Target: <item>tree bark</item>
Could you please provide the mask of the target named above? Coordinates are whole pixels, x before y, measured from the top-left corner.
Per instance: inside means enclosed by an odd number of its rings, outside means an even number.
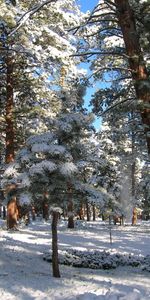
[[[3,215],[3,220],[6,220],[6,210],[5,206],[3,206],[2,217]]]
[[[88,202],[86,202],[86,209],[87,217],[87,221],[90,221],[91,218],[89,217],[91,217],[90,212],[90,210]]]
[[[6,59],[7,75],[7,82],[6,91],[7,95],[6,104],[6,114],[5,118],[6,122],[6,140],[5,138],[6,144],[6,152],[5,159],[6,163],[9,163],[14,161],[14,129],[13,110],[14,105],[13,100],[13,61],[12,56],[8,54]]]
[[[81,204],[79,211],[79,216],[80,220],[84,220],[84,209],[82,201]]]
[[[97,220],[96,219],[96,211],[95,204],[92,204],[93,216],[93,221]]]
[[[139,107],[142,121],[146,138],[148,152],[150,155],[150,110],[149,106],[150,102],[150,82],[143,57],[140,45],[133,12],[129,4],[129,0],[115,0],[115,4],[116,4],[119,23],[121,28],[124,40],[126,51],[128,58],[129,65],[132,72],[132,76],[134,84],[136,94],[137,98],[141,103]]]
[[[57,229],[57,225],[59,217],[59,213],[57,211],[53,211],[52,214],[52,263],[53,273],[53,277],[59,278],[60,276],[59,268],[58,251],[58,244]]]
[[[7,229],[16,229],[17,225],[18,216],[19,214],[17,206],[17,201],[15,196],[14,196],[8,201],[7,208]]]
[[[43,218],[47,221],[49,218],[49,203],[48,205],[49,199],[49,195],[47,191],[46,192],[45,190],[43,199],[42,208]]]
[[[132,131],[132,158],[131,173],[131,183],[132,187],[131,185],[132,195],[132,199],[135,203],[135,172],[136,168],[135,159],[135,134],[133,130]],[[133,114],[132,115],[133,117]]]
[[[132,219],[132,225],[136,225],[137,223],[137,213],[136,208],[133,208]]]
[[[68,183],[68,228],[73,229],[74,227],[74,222],[73,207],[72,193],[72,189],[70,183]]]
[[[49,206],[47,202],[47,200],[44,200],[42,205],[43,217],[45,220],[46,222],[49,218]]]
[[[33,205],[32,204],[31,209],[32,220],[35,221],[36,219],[35,206]]]
[[[17,225],[17,222],[19,218],[19,212],[18,205],[16,197],[16,192],[17,188],[16,184],[12,184],[14,183],[10,184],[6,187],[5,192],[7,196],[8,200],[7,205],[7,229],[16,229]]]

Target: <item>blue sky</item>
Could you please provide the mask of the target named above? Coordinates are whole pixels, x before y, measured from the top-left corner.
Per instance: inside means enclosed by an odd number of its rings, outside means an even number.
[[[87,10],[92,11],[97,4],[98,4],[99,0],[77,0],[77,2],[80,6],[81,7],[81,11],[86,12]],[[85,98],[84,96],[85,102],[85,107],[89,109],[89,104],[91,97],[91,96],[94,92],[96,90],[96,86],[92,88],[88,88],[87,91]],[[98,130],[101,124],[101,119],[97,118],[96,119],[94,123],[95,128]],[[84,66],[82,67],[85,67],[85,63]]]
[[[90,10],[90,11],[98,4],[98,0],[77,0],[78,4],[81,6],[81,10],[85,12],[85,11]]]

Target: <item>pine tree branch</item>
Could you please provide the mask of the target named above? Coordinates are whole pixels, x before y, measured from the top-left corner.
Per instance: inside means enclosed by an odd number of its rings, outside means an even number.
[[[123,76],[125,77],[120,77],[116,79],[106,80],[105,78],[105,82],[108,83],[118,82],[128,79],[132,80],[132,77],[130,76]]]
[[[107,28],[102,28],[97,31],[97,32],[90,34],[84,36],[87,37],[87,38],[101,33],[104,31],[104,32],[108,30],[115,30],[119,32],[120,32],[121,35],[121,30],[119,28],[113,27],[105,27]],[[117,37],[123,38],[123,36],[118,34],[119,35],[116,34]],[[112,35],[116,35],[114,34],[112,33]]]
[[[101,117],[109,111],[117,106],[126,102],[130,100],[135,100],[135,98],[128,98],[130,99],[125,99],[111,106],[100,114],[97,116]]]
[[[92,15],[90,19],[90,20],[94,18],[102,17],[109,16],[107,15],[112,16],[116,16],[116,13],[110,12],[106,13],[102,13],[98,15]],[[106,19],[104,19],[99,20],[102,21]],[[87,23],[88,25],[88,20]]]
[[[36,5],[32,8],[23,14],[19,20],[18,21],[16,26],[8,35],[8,36],[12,36],[22,25],[23,27],[24,22],[25,24],[27,20],[37,12],[42,9],[45,5],[50,4],[54,2],[56,2],[59,0],[48,0],[46,1],[45,1],[41,4],[40,5]]]
[[[132,72],[132,69],[123,67],[116,66],[112,67],[106,67],[108,66],[104,67],[100,67],[94,74],[93,72],[94,75],[98,73],[99,72],[106,70],[107,72],[107,70],[110,71],[121,71]]]
[[[90,21],[93,17],[94,18],[98,17],[91,14],[94,12],[94,9],[92,13],[91,13],[89,18],[81,25],[73,27],[72,28],[68,30],[68,32],[73,31],[75,31],[74,34],[78,32],[77,31],[81,28],[83,28],[88,25],[91,24],[99,22],[99,23],[102,22],[107,21],[107,22],[111,21],[109,22],[114,22],[118,23],[118,19],[102,19]],[[113,14],[115,16],[117,15],[114,13],[105,13],[103,14],[98,15],[99,17],[103,17],[107,15],[111,15]]]
[[[106,4],[114,11],[116,11],[116,4],[110,0],[105,0]]]
[[[74,57],[85,56],[90,56],[90,57],[94,55],[112,55],[120,57],[123,57],[121,56],[128,58],[128,56],[124,53],[108,52],[110,51],[106,52],[108,51],[104,52],[100,51],[92,51],[90,52],[86,51],[88,52],[78,53],[70,55],[70,57]]]
[[[101,68],[100,68],[91,74],[87,79],[88,80],[93,77],[97,74],[101,72],[102,71],[108,70],[109,71],[115,71],[113,70],[118,71],[124,71],[131,72],[132,70],[128,68],[114,67],[103,67]],[[117,80],[112,80],[112,79],[108,81],[105,80],[105,82],[120,81],[120,80],[131,79],[131,77],[124,76],[124,77],[121,78],[123,79],[118,78]]]
[[[85,25],[87,25],[87,24],[90,20],[95,12],[99,11],[99,9],[97,11],[98,6],[99,7],[99,3],[98,5],[94,7],[94,8],[90,14],[89,18],[87,20]]]
[[[118,23],[118,19],[102,19],[98,20],[95,20],[88,22],[88,25],[91,24],[103,22],[108,22],[117,23],[118,25],[119,21]]]
[[[117,7],[115,3],[110,0],[105,0],[106,3],[110,4],[115,7]]]

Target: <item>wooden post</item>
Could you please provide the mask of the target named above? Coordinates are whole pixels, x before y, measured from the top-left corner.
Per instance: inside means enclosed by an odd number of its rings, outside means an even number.
[[[61,277],[60,276],[59,268],[58,251],[58,244],[57,229],[57,225],[59,217],[59,212],[55,211],[52,211],[52,262],[53,276],[57,278]]]

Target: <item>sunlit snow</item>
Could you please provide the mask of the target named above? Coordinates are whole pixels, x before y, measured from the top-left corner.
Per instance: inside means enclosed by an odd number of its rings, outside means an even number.
[[[51,225],[50,221],[46,222],[38,219],[28,226],[22,225],[19,231],[13,232],[6,231],[5,226],[5,222],[1,219],[0,236],[1,247],[0,256],[0,263],[1,267],[0,274],[0,296],[1,300],[29,300],[33,299],[40,300],[132,300],[146,300],[150,299],[150,273],[138,267],[125,266],[114,269],[102,269],[76,268],[72,266],[60,265],[61,279],[52,278],[52,268],[51,264],[43,260],[43,254],[47,252],[51,249]],[[141,223],[134,227],[129,225],[125,226],[112,226],[112,244],[110,244],[109,231],[109,225],[99,220],[95,222],[77,221],[74,231],[67,229],[67,222],[60,219],[58,229],[59,249],[63,251],[67,248],[70,252],[74,249],[85,252],[98,251],[109,251],[113,254],[118,253],[121,255],[129,255],[130,253],[134,256],[139,255],[143,257],[150,253],[150,226],[149,222]]]

